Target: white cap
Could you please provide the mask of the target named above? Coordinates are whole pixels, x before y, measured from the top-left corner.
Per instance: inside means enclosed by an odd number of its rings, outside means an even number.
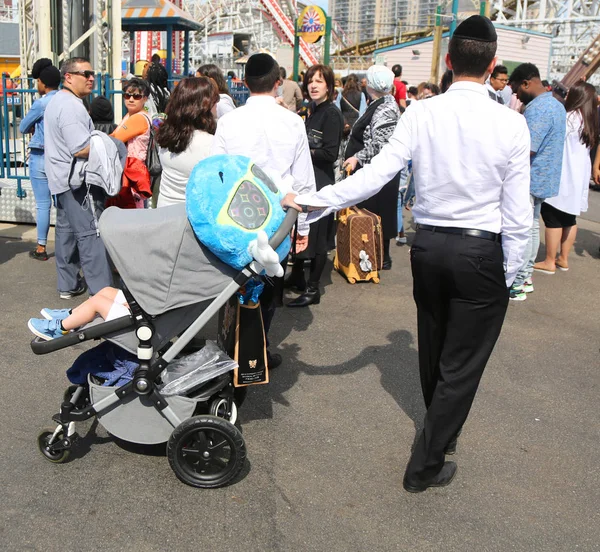
[[[394,78],[394,73],[387,67],[380,65],[374,65],[368,68],[366,79],[369,87],[378,92],[389,92],[392,87]]]

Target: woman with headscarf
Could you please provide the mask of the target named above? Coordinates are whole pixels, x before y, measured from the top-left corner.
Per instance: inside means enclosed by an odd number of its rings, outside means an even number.
[[[362,117],[355,123],[346,148],[344,166],[354,172],[371,161],[388,141],[394,131],[400,116],[399,108],[394,98],[390,93],[393,87],[394,74],[391,70],[383,66],[374,65],[370,67],[367,73],[367,83],[369,92],[373,100]],[[388,270],[393,266],[389,250],[390,242],[397,234],[397,212],[399,185],[399,175],[397,175],[374,196],[358,205],[365,208],[381,217],[384,246],[383,270]]]

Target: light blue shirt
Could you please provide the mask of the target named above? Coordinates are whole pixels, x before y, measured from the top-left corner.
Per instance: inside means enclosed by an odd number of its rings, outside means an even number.
[[[34,101],[31,108],[21,122],[19,128],[21,134],[34,133],[29,143],[29,148],[43,150],[44,148],[44,124],[43,120],[46,107],[50,100],[58,91],[54,90]]]
[[[86,160],[82,158],[75,158],[74,154],[82,150],[89,145],[91,134],[94,129],[92,121],[81,99],[69,91],[64,89],[53,96],[44,114],[45,134],[47,138],[45,146],[45,169],[51,194],[59,194],[69,190],[70,186],[77,187],[83,183],[83,166]]]
[[[544,199],[553,197],[558,195],[560,187],[563,151],[566,131],[566,112],[562,104],[552,96],[552,92],[546,92],[537,97],[528,104],[524,112],[531,138],[531,150],[534,154],[531,158],[530,194],[535,197]]]

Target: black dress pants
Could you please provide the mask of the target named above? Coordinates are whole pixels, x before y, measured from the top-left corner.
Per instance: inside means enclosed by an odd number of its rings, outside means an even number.
[[[445,461],[444,449],[459,432],[466,420],[487,362],[499,336],[507,308],[509,295],[504,276],[502,247],[500,243],[476,237],[418,229],[411,250],[411,262],[414,284],[413,292],[418,314],[418,343],[421,386],[427,410],[424,426],[406,470],[406,477],[427,482],[440,471]]]

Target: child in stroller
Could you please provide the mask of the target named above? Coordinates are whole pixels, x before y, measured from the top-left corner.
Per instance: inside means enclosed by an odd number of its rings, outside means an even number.
[[[91,322],[99,315],[104,321],[108,321],[125,316],[129,316],[130,312],[125,296],[121,290],[111,287],[106,287],[80,305],[72,309],[42,309],[41,313],[44,319],[31,318],[28,322],[28,327],[32,333],[44,340],[49,340],[62,337],[70,332]]]
[[[45,354],[94,339],[105,339],[135,355],[139,364],[130,382],[119,387],[106,386],[90,377],[87,383],[67,390],[59,412],[52,418],[57,426],[40,433],[37,446],[48,461],[61,464],[68,459],[77,442],[76,423],[95,417],[110,434],[119,439],[136,444],[166,444],[167,458],[176,476],[184,483],[201,488],[214,488],[228,484],[236,478],[245,463],[246,451],[242,434],[235,425],[237,392],[243,388],[234,388],[232,370],[213,376],[188,392],[171,395],[163,391],[164,377],[178,362],[192,356],[181,356],[198,333],[252,277],[262,273],[269,263],[281,269],[271,254],[280,259],[274,250],[287,240],[295,221],[295,211],[290,210],[271,232],[266,253],[262,257],[258,234],[250,262],[240,270],[223,263],[198,238],[188,219],[185,205],[175,205],[155,210],[122,210],[112,207],[105,210],[99,221],[100,236],[123,282],[122,290],[127,306],[119,296],[122,315],[110,320],[119,291],[112,289],[108,297],[91,299],[64,319],[58,336],[37,337],[30,343],[34,354]],[[243,183],[254,178],[249,170],[248,175],[237,183],[227,200],[235,202],[238,195],[244,192]],[[106,315],[105,321],[96,320],[65,334],[61,333],[96,314]],[[45,309],[42,313],[45,318],[63,316]],[[243,227],[246,221],[239,219],[238,225],[253,233],[257,226]],[[278,205],[270,199],[270,209],[274,212]],[[255,179],[255,194],[262,193]],[[218,182],[222,182],[223,173],[217,173]],[[224,164],[225,177],[228,169]]]

